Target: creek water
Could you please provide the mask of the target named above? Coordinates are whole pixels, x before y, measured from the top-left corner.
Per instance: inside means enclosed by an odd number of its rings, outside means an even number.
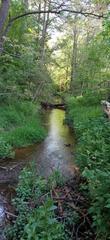
[[[43,120],[48,132],[47,136],[43,142],[29,147],[16,150],[16,156],[14,160],[9,160],[0,161],[0,186],[1,196],[7,198],[7,194],[9,200],[11,199],[11,195],[13,195],[13,187],[17,182],[19,173],[22,168],[30,162],[33,161],[37,162],[36,163],[36,168],[39,174],[44,176],[46,177],[50,174],[51,174],[54,169],[57,169],[61,171],[64,176],[69,177],[69,178],[73,176],[75,171],[75,167],[73,159],[74,158],[73,154],[74,150],[74,140],[72,131],[68,126],[64,124],[65,115],[65,111],[57,109],[54,109],[50,111],[45,111],[45,114]],[[4,207],[3,201],[0,201],[0,218],[1,220],[4,215],[3,214],[3,205]]]
[[[45,124],[48,130],[48,134],[45,140],[38,146],[37,151],[36,150],[32,156],[31,154],[31,159],[35,160],[36,161],[37,159],[37,166],[38,172],[42,175],[47,176],[51,174],[54,169],[58,169],[63,174],[67,177],[68,177],[72,176],[74,172],[73,151],[74,145],[74,141],[72,132],[67,125],[64,124],[65,114],[66,113],[62,110],[55,109],[47,113]]]

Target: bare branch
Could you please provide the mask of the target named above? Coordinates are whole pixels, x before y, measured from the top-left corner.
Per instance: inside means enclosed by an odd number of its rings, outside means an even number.
[[[78,10],[65,9],[60,10],[56,11],[58,10],[50,10],[42,11],[44,10],[38,11],[32,11],[24,13],[20,15],[14,17],[10,19],[9,24],[14,22],[15,21],[19,19],[30,15],[41,14],[45,13],[58,14],[58,15],[64,12],[72,13],[75,14],[79,14],[83,15],[87,17],[88,16],[92,16],[98,18],[104,18],[107,16],[103,14],[98,14],[90,12],[83,12],[82,10],[76,11]]]

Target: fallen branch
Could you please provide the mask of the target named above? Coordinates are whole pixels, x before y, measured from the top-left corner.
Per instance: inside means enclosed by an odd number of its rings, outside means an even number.
[[[14,214],[7,211],[5,211],[5,214],[8,216],[15,218],[17,218],[17,215]]]
[[[62,200],[57,200],[59,212],[60,216],[63,216],[63,210],[61,202],[61,201]],[[56,190],[54,189],[53,188],[53,193],[57,199],[59,198],[59,196]]]
[[[21,164],[17,164],[9,168],[10,172],[11,171],[20,165]]]
[[[46,109],[48,108],[52,108],[65,109],[65,104],[63,103],[55,103],[57,104],[52,103],[54,104],[46,102],[41,102],[41,106]]]
[[[8,168],[0,166],[0,169],[8,171]]]

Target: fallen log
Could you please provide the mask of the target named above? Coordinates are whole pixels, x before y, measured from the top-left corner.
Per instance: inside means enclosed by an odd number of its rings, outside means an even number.
[[[46,102],[41,102],[41,106],[46,109],[53,109],[51,108],[64,109],[65,111],[66,107],[64,103],[55,103],[57,104],[52,103],[54,104]]]

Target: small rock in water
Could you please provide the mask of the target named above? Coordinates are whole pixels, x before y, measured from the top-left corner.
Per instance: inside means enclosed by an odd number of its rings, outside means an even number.
[[[67,147],[70,147],[72,145],[69,143],[64,145]]]

